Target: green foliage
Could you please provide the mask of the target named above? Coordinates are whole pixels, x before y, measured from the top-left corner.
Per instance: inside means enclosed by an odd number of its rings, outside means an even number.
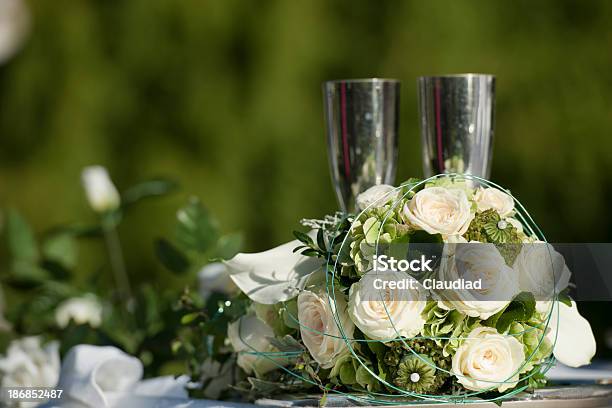
[[[569,295],[569,288],[566,288],[557,295],[558,301],[570,307],[572,307],[572,300],[570,296]]]
[[[230,258],[240,251],[243,243],[243,237],[241,233],[232,233],[225,235],[221,235],[217,220],[211,215],[197,198],[193,197],[177,212],[175,231],[176,244],[169,240],[162,238],[157,239],[154,244],[154,251],[159,261],[169,270],[178,274],[183,274],[190,270],[198,270],[211,260],[221,260]]]
[[[121,194],[123,208],[128,207],[144,199],[154,197],[166,195],[175,191],[179,188],[179,184],[171,180],[161,179],[152,179],[132,186]]]
[[[14,260],[23,262],[36,263],[39,259],[39,251],[31,228],[24,218],[15,210],[9,210],[7,213],[6,228],[6,232],[10,253]]]
[[[392,244],[405,243],[409,241],[409,229],[402,221],[400,213],[402,205],[400,204],[396,206],[386,205],[379,207],[370,209],[362,214],[352,223],[350,232],[351,236],[350,249],[350,254],[351,258],[354,262],[357,273],[360,275],[367,273],[373,266],[373,257],[376,253],[381,254],[385,252]]]
[[[188,250],[204,253],[210,249],[219,237],[218,224],[215,219],[210,216],[208,212],[197,198],[191,198],[186,206],[180,209],[177,214],[176,239],[180,246]]]
[[[426,323],[423,329],[423,335],[433,339],[437,346],[442,348],[443,357],[446,357],[453,354],[470,332],[480,324],[479,319],[469,317],[456,310],[448,310],[438,307],[437,302],[433,301],[428,301],[422,315],[425,319]]]
[[[528,292],[521,292],[502,310],[489,318],[484,323],[484,325],[496,328],[499,333],[505,333],[510,327],[513,322],[527,322],[534,316],[536,303],[533,294]]]
[[[155,243],[155,253],[162,264],[170,271],[181,274],[187,271],[190,265],[190,263],[187,257],[169,241],[165,239],[158,239]]]
[[[78,244],[74,235],[69,233],[58,232],[58,233],[53,234],[44,241],[42,247],[42,252],[45,259],[57,263],[66,269],[72,269],[77,266],[78,256]]]
[[[7,273],[0,274],[0,283],[8,300],[4,313],[12,325],[11,338],[44,333],[46,337],[60,340],[62,354],[76,344],[114,345],[140,358],[145,366],[146,375],[177,374],[185,371],[179,366],[182,359],[189,360],[184,351],[190,342],[181,342],[181,338],[194,324],[213,336],[210,346],[216,353],[223,345],[227,322],[244,312],[244,300],[238,299],[228,307],[226,295],[213,294],[209,299],[190,303],[193,307],[189,311],[185,306],[187,297],[175,308],[179,292],[155,283],[142,283],[134,286],[128,308],[121,302],[106,260],[83,280],[83,274],[88,268],[82,264],[80,255],[91,241],[99,241],[97,248],[105,251],[109,234],[125,220],[137,215],[142,207],[138,206],[144,199],[166,195],[176,189],[175,183],[159,179],[138,184],[126,190],[122,198],[123,207],[117,211],[103,215],[92,225],[83,224],[61,225],[51,228],[39,238],[25,219],[15,210],[6,211],[6,228],[3,235],[6,239],[8,258],[1,267],[7,267]],[[242,242],[241,234],[221,235],[217,222],[204,208],[197,199],[192,199],[178,211],[176,231],[178,246],[167,239],[158,239],[153,247],[162,264],[186,284],[194,284],[196,271],[215,256],[231,257],[240,249]],[[102,324],[98,327],[91,327],[87,324],[76,325],[72,320],[66,328],[58,327],[54,311],[63,301],[86,293],[96,294],[103,310]],[[200,336],[192,344],[203,342]],[[116,247],[108,246],[109,251],[117,251]],[[221,319],[218,315],[221,309],[225,310]],[[102,251],[102,260],[108,256]]]

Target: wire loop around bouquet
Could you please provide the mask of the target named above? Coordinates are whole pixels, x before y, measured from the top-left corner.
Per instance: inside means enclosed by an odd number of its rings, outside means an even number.
[[[464,337],[440,336],[415,336],[409,339],[402,336],[394,323],[385,298],[381,293],[382,304],[395,333],[395,337],[383,340],[375,340],[348,336],[336,307],[337,301],[336,278],[340,276],[338,256],[334,261],[331,250],[328,255],[327,263],[334,266],[325,272],[325,291],[339,335],[330,334],[304,325],[297,317],[288,312],[289,318],[302,329],[324,336],[332,337],[343,340],[353,359],[389,392],[384,392],[359,390],[354,392],[331,389],[324,390],[363,403],[385,405],[404,405],[408,403],[462,403],[492,401],[497,401],[509,398],[525,390],[528,386],[522,385],[493,398],[486,393],[494,390],[502,384],[517,383],[515,376],[519,374],[519,382],[538,374],[545,374],[555,361],[551,355],[540,361],[537,370],[533,369],[525,375],[521,375],[521,371],[530,363],[544,342],[553,314],[559,311],[553,306],[557,293],[551,298],[550,306],[543,327],[537,327],[542,330],[537,344],[531,354],[526,356],[520,367],[505,381],[482,381],[491,383],[491,387],[485,390],[459,392],[452,395],[444,395],[412,392],[389,381],[367,364],[355,348],[355,344],[372,342],[383,343],[399,343],[422,363],[450,376],[458,374],[433,363],[430,359],[424,358],[409,344],[412,340],[462,341],[469,338]],[[542,242],[546,242],[545,236],[522,204],[506,190],[492,182],[476,176],[460,174],[440,174],[418,182],[403,184],[386,194],[397,196],[390,205],[382,221],[382,226],[398,208],[405,198],[413,195],[417,189],[441,178],[447,178],[454,181],[477,183],[482,186],[494,188],[505,192],[513,199],[516,210],[515,216],[522,225],[527,234]],[[253,350],[245,352],[270,360],[290,376],[315,386],[322,387],[315,380],[290,369],[280,362],[279,358],[293,358],[300,352],[265,352],[249,346]],[[533,327],[520,332],[505,335],[509,336],[520,336],[537,329]],[[375,245],[377,255],[382,231],[380,227]],[[352,220],[352,224],[374,204],[372,203]],[[348,233],[340,244],[340,253],[347,244]],[[241,341],[246,342],[241,335]],[[556,332],[553,345],[556,341]]]

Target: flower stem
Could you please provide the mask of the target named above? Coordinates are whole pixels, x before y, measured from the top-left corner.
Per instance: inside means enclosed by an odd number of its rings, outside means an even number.
[[[120,240],[115,225],[111,223],[103,223],[103,230],[105,240],[109,254],[111,269],[113,270],[115,283],[117,287],[119,298],[125,304],[127,311],[131,310],[132,295],[131,288],[125,265]]]

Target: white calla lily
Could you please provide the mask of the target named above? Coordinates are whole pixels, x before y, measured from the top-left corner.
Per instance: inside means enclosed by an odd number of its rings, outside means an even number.
[[[550,330],[548,333],[549,338],[554,344],[553,354],[558,361],[570,367],[578,367],[589,364],[596,351],[596,342],[589,322],[579,314],[576,303],[573,300],[571,308],[562,302],[555,302],[556,306],[552,311],[551,317],[549,323]]]
[[[264,304],[273,304],[294,298],[305,285],[310,275],[321,267],[321,260],[313,257],[308,257],[292,251],[302,243],[295,240],[263,252],[249,254],[245,253],[239,253],[233,258],[225,262],[232,280],[249,298],[256,302]]]

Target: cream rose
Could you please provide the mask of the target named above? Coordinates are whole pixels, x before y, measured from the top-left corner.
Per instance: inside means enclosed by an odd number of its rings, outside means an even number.
[[[249,375],[255,373],[258,377],[288,363],[287,357],[275,357],[274,354],[265,354],[279,352],[276,348],[271,345],[269,338],[274,337],[273,329],[267,325],[253,314],[243,316],[228,326],[228,338],[234,351],[238,353],[237,364]]]
[[[460,189],[449,189],[442,187],[430,187],[420,191],[404,206],[403,215],[408,223],[417,228],[422,229],[431,234],[442,234],[443,236],[454,235],[461,235],[465,233],[474,216],[471,210],[470,203],[464,191]]]
[[[523,345],[513,336],[499,334],[494,328],[484,327],[478,327],[470,332],[467,338],[457,350],[452,360],[452,373],[457,377],[459,382],[466,388],[473,391],[480,391],[495,388],[500,392],[510,389],[516,386],[519,380],[519,370],[525,359]]]
[[[373,271],[363,276],[361,280],[351,286],[349,297],[349,315],[358,328],[371,339],[382,341],[390,341],[400,336],[411,338],[419,334],[423,328],[425,321],[421,315],[426,305],[426,292],[419,283],[407,274],[402,272],[390,271],[382,273]],[[401,281],[412,282],[413,288],[393,288],[387,283],[397,283]]]
[[[319,294],[309,291],[302,291],[298,297],[297,303],[301,337],[305,345],[314,359],[324,368],[332,368],[340,357],[349,352],[347,345],[342,334],[348,339],[352,339],[354,331],[354,326],[347,314],[347,305],[342,295],[336,294],[335,300],[324,293]],[[340,330],[337,322],[341,322],[342,332]]]
[[[518,272],[520,290],[533,293],[537,301],[537,307],[539,312],[547,312],[550,306],[548,302],[553,300],[554,296],[567,288],[571,274],[565,263],[563,256],[555,250],[553,246],[544,242],[536,242],[522,245],[521,251],[517,257],[514,264],[514,269]]]
[[[438,272],[440,281],[451,282],[461,279],[472,282],[481,282],[481,289],[460,290],[448,289],[434,291],[434,295],[438,300],[438,306],[447,310],[455,309],[471,317],[477,317],[484,320],[503,309],[519,292],[518,277],[514,270],[506,265],[505,261],[495,246],[487,243],[469,242],[471,243],[445,244],[444,254]]]
[[[359,209],[364,210],[369,207],[380,207],[398,198],[400,189],[390,185],[382,184],[380,185],[376,185],[371,187],[356,197],[356,202]]]
[[[477,205],[478,211],[484,211],[489,209],[493,209],[499,213],[503,218],[508,216],[514,211],[514,200],[510,195],[496,188],[484,188],[480,187],[475,193],[473,199]]]

